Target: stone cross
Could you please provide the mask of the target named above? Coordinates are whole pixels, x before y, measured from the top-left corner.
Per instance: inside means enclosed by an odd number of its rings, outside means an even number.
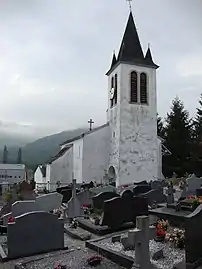
[[[76,196],[76,179],[73,178],[72,181],[72,198],[75,198]]]
[[[140,267],[137,268],[141,269],[148,269],[153,268],[150,261],[149,241],[155,237],[156,227],[154,226],[149,226],[149,217],[147,216],[138,216],[136,219],[136,229],[132,232],[134,232],[133,237],[134,235],[135,245],[135,264]]]

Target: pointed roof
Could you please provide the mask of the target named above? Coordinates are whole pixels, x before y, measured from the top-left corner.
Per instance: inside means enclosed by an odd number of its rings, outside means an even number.
[[[144,60],[144,56],[138,35],[133,17],[132,12],[130,12],[129,17],[125,31],[121,45],[118,56],[118,61],[127,61]]]
[[[153,60],[150,48],[149,46],[145,56],[145,61],[147,65],[153,66],[157,68],[160,67],[154,63]]]
[[[116,56],[114,51],[112,61],[110,69],[111,69],[116,65],[117,61]]]
[[[112,63],[110,69],[105,75],[109,75],[114,68],[116,66],[121,62],[132,63],[145,66],[152,66],[150,67],[158,68],[158,66],[154,64],[152,58],[150,48],[147,52],[146,57],[144,57],[143,51],[141,45],[137,31],[134,20],[132,12],[130,12],[128,20],[124,34],[121,44],[117,59],[115,58],[116,59],[116,63],[112,59]]]

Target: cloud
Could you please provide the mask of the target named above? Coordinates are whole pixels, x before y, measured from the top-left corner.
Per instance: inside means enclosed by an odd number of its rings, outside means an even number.
[[[118,51],[125,27],[128,15],[128,7],[126,1],[108,0],[71,1],[67,0],[17,0],[0,0],[0,97],[0,110],[1,120],[18,123],[29,122],[41,133],[41,125],[49,131],[75,128],[86,125],[89,118],[93,118],[97,126],[106,121],[107,97],[107,79],[104,75],[110,65],[112,50]],[[202,86],[201,78],[202,38],[200,27],[202,21],[200,13],[201,7],[201,0],[195,0],[194,4],[188,0],[180,0],[176,2],[168,0],[138,0],[133,3],[133,13],[142,44],[145,52],[148,43],[151,43],[152,52],[156,63],[160,65],[157,75],[158,89],[158,110],[163,116],[169,109],[172,100],[177,94],[184,100],[186,105],[193,114]]]

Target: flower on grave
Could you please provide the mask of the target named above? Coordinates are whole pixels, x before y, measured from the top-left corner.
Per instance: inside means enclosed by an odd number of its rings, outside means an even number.
[[[95,256],[97,255],[93,256],[87,259],[87,263],[92,266],[95,266],[101,263],[102,259],[102,257],[100,256]]]
[[[196,196],[192,195],[188,196],[187,195],[187,199],[196,199]]]
[[[172,242],[173,243],[175,247],[183,249],[181,248],[184,248],[185,244],[185,231],[177,228],[172,231],[174,232],[170,234],[170,242]]]
[[[165,236],[166,233],[164,229],[157,229],[156,232],[156,236]]]
[[[8,219],[8,223],[14,223],[15,222],[15,218],[12,216],[11,215]]]
[[[164,229],[162,230],[167,231],[169,226],[169,224],[167,220],[158,220],[156,224],[156,229]]]

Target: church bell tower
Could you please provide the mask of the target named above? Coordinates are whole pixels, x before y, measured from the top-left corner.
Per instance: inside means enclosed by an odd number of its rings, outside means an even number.
[[[156,69],[159,67],[153,62],[151,51],[149,47],[145,55],[144,54],[140,42],[134,21],[132,10],[129,15],[128,21],[118,55],[113,55],[111,66],[106,75],[108,76],[108,118],[111,137],[110,144],[110,153],[109,174],[113,173],[116,180],[116,187],[145,180],[148,181],[156,179],[158,175],[158,160],[157,121],[156,79]]]

